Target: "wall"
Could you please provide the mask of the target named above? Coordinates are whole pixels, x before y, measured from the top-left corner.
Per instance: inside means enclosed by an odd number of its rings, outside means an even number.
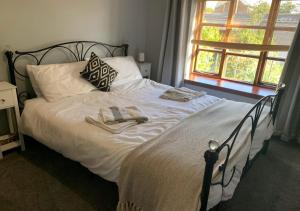
[[[151,1],[147,1],[147,9],[146,24],[147,22],[146,29],[146,52],[145,50],[146,59],[152,63],[152,66],[151,79],[156,80],[157,80],[157,74],[160,52],[161,46],[161,42],[163,31],[166,7],[167,5],[167,0],[149,0]]]
[[[147,0],[62,0],[8,0],[1,2],[0,10],[0,80],[8,81],[8,73],[4,51],[8,49],[26,50],[38,48],[58,42],[74,40],[92,40],[115,44],[126,43],[130,44],[129,54],[134,55],[139,51],[145,51],[146,44],[145,40],[146,34],[146,4]],[[5,123],[5,116],[0,111],[0,133],[8,127]]]
[[[0,80],[7,80],[7,71],[5,63],[5,59],[2,53],[7,48],[27,50],[31,48],[36,48],[56,42],[74,40],[95,40],[110,43],[115,43],[126,42],[130,44],[130,53],[135,55],[136,51],[145,49],[145,32],[146,26],[145,1],[137,0],[62,0],[10,0],[1,3],[0,12],[0,49],[1,53],[0,60]]]

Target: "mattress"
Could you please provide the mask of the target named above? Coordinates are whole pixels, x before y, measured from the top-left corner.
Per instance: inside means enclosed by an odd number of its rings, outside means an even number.
[[[141,79],[128,84],[119,86],[110,92],[104,92],[94,91],[89,93],[66,98],[58,101],[49,103],[42,98],[37,98],[26,101],[24,110],[21,117],[21,132],[32,137],[43,144],[71,159],[80,163],[94,173],[107,180],[114,182],[118,182],[119,172],[121,163],[130,152],[140,145],[155,138],[168,129],[178,124],[181,120],[214,104],[219,102],[219,98],[207,95],[201,97],[185,103],[161,99],[159,97],[164,91],[170,88],[170,86],[163,85],[147,79]],[[149,117],[149,121],[143,124],[137,125],[130,128],[120,134],[112,134],[85,121],[85,116],[97,117],[101,106],[138,106]],[[262,146],[263,141],[270,136],[272,131],[267,126],[269,121],[265,120],[260,126],[256,133],[254,144],[250,155],[254,156]],[[233,131],[224,131],[224,138],[228,136]]]

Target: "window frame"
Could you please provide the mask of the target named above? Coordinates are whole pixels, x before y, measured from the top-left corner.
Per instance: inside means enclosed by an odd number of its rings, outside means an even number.
[[[243,25],[234,23],[234,10],[236,12],[238,0],[219,0],[229,2],[228,14],[227,19],[227,23],[223,24],[204,22],[204,11],[206,6],[206,2],[217,0],[198,0],[195,19],[194,32],[194,38],[192,41],[192,54],[190,68],[190,74],[196,74],[219,79],[260,86],[271,88],[275,88],[277,84],[266,83],[262,81],[267,60],[271,60],[285,62],[286,58],[272,57],[267,55],[270,50],[277,51],[288,51],[289,47],[288,45],[271,45],[273,35],[275,31],[286,31],[295,32],[297,27],[289,26],[276,26],[276,23],[279,12],[281,0],[272,0],[266,25]],[[253,83],[223,78],[223,74],[225,69],[227,55],[255,58],[258,59],[258,64],[256,69],[255,76]],[[236,28],[255,29],[261,29],[265,30],[262,44],[229,43],[228,40],[231,30]],[[198,53],[201,51],[205,51],[210,52],[221,53],[221,59],[218,74],[214,73],[202,72],[196,69]],[[222,42],[214,41],[205,41],[201,40],[201,34],[203,26],[221,27],[225,28],[224,36]],[[249,50],[244,48],[256,49],[260,49],[258,55],[228,52],[228,51],[233,46],[233,50],[238,47],[242,50]],[[218,50],[202,48],[204,46],[218,48]],[[228,44],[230,48],[225,48],[224,42]]]

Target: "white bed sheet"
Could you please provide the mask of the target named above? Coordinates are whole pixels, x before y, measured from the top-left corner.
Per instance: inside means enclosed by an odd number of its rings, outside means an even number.
[[[95,91],[86,94],[69,97],[56,102],[49,103],[42,98],[38,98],[26,101],[25,108],[22,114],[21,123],[21,129],[24,134],[31,136],[45,145],[71,159],[77,161],[94,173],[110,181],[118,182],[120,165],[127,154],[141,144],[154,138],[186,117],[211,105],[220,99],[212,96],[205,96],[186,103],[172,101],[160,99],[159,96],[170,87],[146,79],[142,79],[125,86],[120,86],[107,93],[103,92]],[[97,117],[100,107],[109,105],[124,106],[135,105],[142,109],[146,115],[150,117],[149,122],[132,127],[120,134],[113,134],[85,122],[85,116],[92,116]]]
[[[59,101],[50,103],[41,98],[38,98],[26,101],[25,108],[22,114],[21,121],[21,129],[22,133],[31,136],[41,143],[71,159],[77,161],[94,173],[109,181],[118,182],[119,172],[120,167],[123,160],[131,151],[141,144],[158,136],[164,131],[178,123],[183,119],[196,112],[200,111],[213,104],[218,102],[220,99],[216,97],[207,95],[185,103],[160,99],[159,96],[170,87],[147,79],[141,79],[129,84],[116,87],[110,92],[105,93],[103,92],[95,91],[85,94],[66,98]],[[100,107],[109,105],[124,106],[135,105],[142,109],[149,118],[149,122],[132,127],[120,134],[113,134],[85,122],[85,116],[92,116],[97,117]],[[257,132],[257,136],[256,146],[253,147],[253,155],[261,148],[263,140],[270,135],[271,132],[265,133],[266,124],[265,122]],[[224,131],[224,136],[229,135],[230,131]]]

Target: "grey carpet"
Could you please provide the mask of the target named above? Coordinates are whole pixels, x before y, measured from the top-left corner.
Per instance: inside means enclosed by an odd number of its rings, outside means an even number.
[[[57,211],[68,210],[88,211],[99,210],[104,211],[115,210],[118,199],[117,186],[94,175],[77,163],[73,162],[37,143],[33,141],[27,140],[27,150],[23,152],[11,151],[6,154],[4,160],[0,161],[0,211],[13,211],[17,210],[32,211]],[[289,144],[274,140],[271,144],[268,152],[266,156],[260,156],[238,187],[233,199],[221,206],[219,210],[246,211],[265,211],[300,210],[300,146]]]

